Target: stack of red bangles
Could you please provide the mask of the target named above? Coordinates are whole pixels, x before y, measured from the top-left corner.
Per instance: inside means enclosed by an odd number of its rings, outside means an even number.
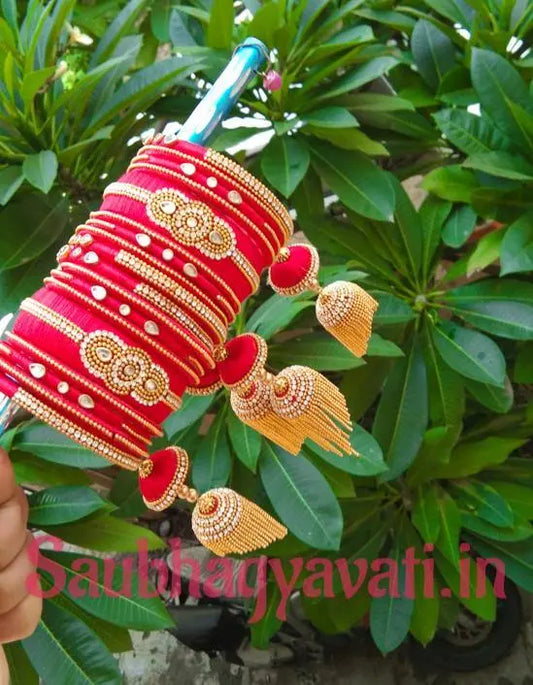
[[[165,142],[160,134],[142,146],[125,175],[105,189],[102,207],[90,215],[58,254],[58,265],[45,280],[44,287],[23,302],[13,329],[0,345],[0,390],[20,406],[82,445],[126,469],[139,470],[141,491],[147,505],[159,511],[179,497],[196,503],[192,523],[200,540],[218,554],[250,551],[286,534],[286,529],[256,505],[224,487],[200,495],[185,484],[190,460],[184,450],[171,447],[149,456],[147,448],[154,437],[162,435],[161,423],[180,406],[183,393],[208,394],[224,385],[240,396],[234,406],[246,405],[240,417],[261,431],[262,422],[273,427],[272,416],[290,426],[298,417],[293,408],[284,417],[273,405],[286,406],[288,381],[278,382],[263,368],[267,349],[256,335],[244,335],[226,344],[227,332],[243,301],[258,289],[262,271],[275,263],[283,283],[278,292],[295,294],[309,287],[316,289],[317,256],[312,246],[285,247],[294,227],[288,211],[267,188],[236,163],[218,153],[184,141]],[[325,294],[322,305],[333,300],[340,314],[332,321],[332,333],[345,343],[343,326],[356,312],[360,323],[362,294],[354,307],[346,300],[346,283],[342,292]],[[322,401],[318,394],[332,391],[307,372],[304,383],[308,399],[297,389],[293,400],[305,409]],[[333,416],[349,427],[349,417],[343,410]],[[347,445],[343,435],[334,444]]]

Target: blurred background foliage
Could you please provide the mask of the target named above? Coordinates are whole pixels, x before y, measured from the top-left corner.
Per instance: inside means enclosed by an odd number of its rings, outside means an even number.
[[[282,196],[295,213],[297,228],[321,250],[323,284],[340,278],[361,282],[381,303],[367,357],[359,361],[317,327],[311,297],[282,298],[263,289],[247,303],[233,331],[254,330],[269,340],[271,367],[300,363],[322,371],[342,388],[357,426],[352,439],[360,459],[340,459],[308,444],[299,458],[289,456],[234,419],[225,394],[185,398],[183,408],[166,421],[164,444],[180,444],[192,454],[192,482],[200,491],[228,484],[274,513],[290,528],[288,538],[267,550],[270,555],[360,558],[401,557],[407,547],[436,546],[436,598],[370,598],[365,585],[352,599],[305,598],[303,606],[310,621],[324,633],[344,632],[369,613],[371,634],[383,654],[395,649],[409,634],[425,645],[440,627],[452,626],[461,603],[484,620],[494,618],[495,595],[459,599],[459,540],[468,541],[476,553],[504,559],[509,577],[528,590],[533,590],[533,467],[528,446],[532,429],[533,338],[533,187],[532,6],[525,0],[334,1],[231,0],[179,3],[169,0],[17,2],[1,0],[0,173],[0,286],[2,315],[15,310],[54,264],[57,249],[88,212],[97,207],[105,183],[123,173],[147,128],[176,130],[246,36],[254,35],[269,45],[284,84],[278,92],[266,92],[257,78],[211,144],[234,155]],[[148,536],[149,549],[163,548],[165,542],[138,523],[147,517],[132,474],[118,474],[103,461],[35,421],[22,422],[3,437],[20,482],[31,491],[31,525],[74,545],[105,553],[134,552],[139,535]],[[24,683],[49,682],[121,682],[113,654],[131,648],[127,628],[160,629],[170,624],[162,601],[109,596],[98,602],[77,598],[67,589],[47,603],[41,624],[33,637],[7,650],[13,669]],[[251,631],[256,646],[264,646],[280,624],[273,613]],[[49,551],[46,556],[87,587],[82,573],[70,570],[74,554]],[[438,596],[443,586],[453,589],[450,599]]]

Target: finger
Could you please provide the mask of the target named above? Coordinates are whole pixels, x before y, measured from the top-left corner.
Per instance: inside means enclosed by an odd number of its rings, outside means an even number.
[[[15,477],[11,463],[7,454],[4,450],[0,449],[0,505],[1,505],[11,499],[15,493],[16,489]]]
[[[2,615],[7,613],[17,606],[24,598],[28,593],[26,586],[26,580],[35,569],[34,565],[31,561],[28,552],[28,548],[32,538],[30,535],[26,535],[26,543],[24,547],[8,566],[0,572],[0,621]]]
[[[19,553],[26,543],[26,529],[25,506],[21,497],[17,493],[0,507],[0,571],[8,566],[11,562]]]
[[[26,638],[33,633],[39,621],[42,609],[42,598],[29,593],[19,604],[10,611],[0,617],[0,643],[10,642]]]

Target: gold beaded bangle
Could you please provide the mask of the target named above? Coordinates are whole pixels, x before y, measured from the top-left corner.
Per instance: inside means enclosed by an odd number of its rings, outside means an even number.
[[[104,198],[110,195],[126,197],[144,205],[148,215],[154,223],[168,230],[178,243],[181,236],[185,245],[194,246],[207,258],[215,260],[229,259],[238,269],[250,284],[253,293],[259,286],[259,275],[244,254],[238,249],[233,229],[225,222],[217,217],[206,204],[193,201],[177,190],[164,188],[154,192],[132,184],[120,182],[113,182],[104,190]],[[198,223],[204,219],[213,226],[212,230],[208,228],[205,236],[197,237]],[[189,217],[176,219],[176,214],[185,213],[189,210],[194,213]],[[185,226],[185,230],[178,231],[174,223]],[[163,206],[167,206],[173,210],[167,214]],[[188,221],[194,222],[187,230]]]
[[[228,300],[220,294],[217,295],[217,299],[226,306],[232,318],[238,314],[241,309],[241,302],[223,278],[211,270],[204,262],[184,248],[181,244],[174,242],[172,244],[173,249],[181,255],[184,259],[193,264],[198,272],[203,272],[217,285],[221,287],[233,302],[235,306],[231,306]],[[142,233],[143,231],[152,237],[157,238],[161,238],[156,232],[140,223],[122,215],[106,210],[99,210],[90,213],[90,221],[98,221],[114,231],[115,225],[99,217],[103,216],[113,219],[118,223],[122,222],[126,224],[130,227]]]
[[[132,435],[138,440],[148,445],[152,444],[151,443],[151,439],[147,438],[139,433],[133,429],[128,425],[123,423],[121,427]]]
[[[137,327],[125,321],[123,317],[112,312],[82,293],[78,292],[75,288],[54,277],[49,277],[44,280],[45,284],[50,282],[66,292],[74,298],[94,309],[110,320],[117,323],[146,344],[159,352],[192,377],[195,382],[199,384],[200,378],[194,370],[180,358],[170,352],[162,345],[153,340],[151,336],[144,333]],[[195,359],[189,356],[188,359],[191,364],[200,364]],[[200,365],[199,372],[204,371]]]
[[[145,144],[138,152],[132,163],[146,158],[145,151],[165,154],[187,161],[180,168],[185,175],[191,176],[195,173],[196,167],[202,168],[209,174],[214,166],[221,179],[229,184],[237,182],[239,192],[248,196],[260,206],[262,210],[273,219],[287,240],[293,233],[293,223],[288,211],[273,193],[257,179],[231,160],[212,150],[208,150],[204,160],[175,149],[165,146]],[[209,176],[207,182],[208,187],[212,188],[217,186],[217,179],[213,176]],[[231,167],[232,163],[236,167],[238,174]]]
[[[194,189],[201,194],[206,196],[218,203],[238,217],[240,221],[247,225],[266,247],[271,256],[272,260],[275,260],[276,254],[282,246],[276,233],[265,222],[264,227],[272,233],[274,248],[260,229],[244,214],[233,204],[221,198],[215,193],[209,190],[199,183],[192,180],[164,167],[145,162],[130,164],[129,170],[138,169],[153,172],[176,179]]]
[[[152,285],[157,286],[171,295],[176,298],[177,302],[186,306],[190,311],[195,313],[207,322],[208,321],[216,327],[217,331],[221,336],[226,335],[227,329],[223,322],[219,319],[193,295],[167,275],[136,257],[125,250],[120,250],[115,257],[115,261],[122,266],[129,269],[137,276]]]
[[[128,470],[137,470],[140,461],[122,452],[103,440],[95,437],[58,413],[42,401],[20,387],[11,398],[14,403],[61,432],[82,446],[87,447],[109,460]]]
[[[213,310],[222,321],[223,319],[225,327],[229,325],[229,319],[225,312],[216,304],[199,288],[165,265],[155,258],[139,249],[134,245],[120,237],[87,223],[77,227],[76,232],[83,230],[87,230],[96,235],[102,236],[135,255],[163,273],[168,277],[175,278],[183,291],[194,293],[197,298],[202,301],[205,306]]]
[[[102,275],[73,262],[64,262],[61,268],[78,273],[92,280],[125,301],[130,303],[143,309],[151,316],[157,319],[167,326],[179,337],[184,338],[192,343],[190,336],[183,332],[182,328],[177,326],[173,321],[166,321],[171,317],[165,317],[162,311],[165,312],[164,307],[155,307],[141,298],[137,297],[129,291],[122,288],[112,281]],[[199,338],[207,350],[211,351],[213,347],[213,343],[189,317],[183,315],[184,318],[183,323],[189,329]],[[158,299],[152,299],[153,304],[159,304]],[[214,361],[211,361],[211,368],[214,368]],[[58,273],[55,269],[51,274]],[[139,292],[135,287],[135,292]]]
[[[209,386],[201,387],[187,387],[186,392],[187,394],[197,396],[205,396],[210,395],[214,393],[223,387],[222,381],[218,380]]]
[[[8,340],[12,340],[16,345],[24,348],[38,359],[53,368],[68,379],[77,383],[81,386],[85,386],[92,394],[99,397],[122,413],[127,415],[144,427],[153,435],[159,437],[165,435],[159,427],[145,419],[145,418],[118,400],[106,390],[98,386],[93,384],[84,376],[58,362],[58,361],[29,342],[10,331],[6,331],[5,335]],[[10,349],[0,344],[0,347],[6,351],[10,352]],[[145,442],[149,443],[151,439],[143,438]],[[141,438],[140,434],[136,433],[137,437]],[[123,424],[124,428],[130,429]]]
[[[26,298],[21,304],[20,309],[37,318],[68,337],[82,347],[88,338],[94,334],[98,334],[120,340],[114,333],[102,331],[97,331],[88,334],[82,329],[48,307],[30,298]],[[159,401],[163,401],[173,410],[177,409],[181,404],[181,399],[169,390],[160,396]],[[54,284],[61,287],[71,294],[79,295],[73,288],[59,281],[54,281]],[[136,394],[131,396],[140,403],[150,406],[157,402],[148,403],[144,401]],[[166,373],[149,359],[152,368],[156,370],[159,375]],[[89,304],[92,304],[89,299],[82,295],[83,301]],[[121,344],[125,347],[127,346],[121,340]],[[47,278],[45,282],[53,279]],[[82,356],[82,362],[87,366],[84,361]],[[174,355],[170,355],[171,359]]]

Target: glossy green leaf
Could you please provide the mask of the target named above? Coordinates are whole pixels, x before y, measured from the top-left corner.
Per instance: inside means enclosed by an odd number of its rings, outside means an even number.
[[[172,441],[179,432],[195,423],[200,417],[204,415],[213,403],[216,397],[216,393],[211,395],[185,395],[181,407],[167,418],[163,425],[164,432]]]
[[[253,623],[250,628],[250,635],[251,645],[257,649],[267,649],[273,635],[278,631],[283,622],[276,616],[277,609],[281,601],[281,594],[278,583],[272,581],[267,583],[264,591],[266,592],[266,605],[264,613],[260,621]]]
[[[463,205],[453,210],[451,214],[445,223],[442,232],[442,238],[444,243],[455,248],[462,246],[472,233],[476,225],[477,215],[475,211],[468,205]]]
[[[368,348],[366,354],[369,357],[377,356],[386,357],[400,357],[404,356],[403,351],[396,344],[389,340],[386,340],[376,333],[373,333],[369,341]]]
[[[377,410],[373,427],[373,434],[383,448],[389,471],[382,476],[382,480],[391,480],[405,471],[413,461],[421,444],[428,420],[427,407],[427,380],[425,366],[419,345],[415,340],[405,358],[397,361],[387,380]]]
[[[195,488],[201,493],[215,487],[222,487],[226,485],[230,475],[232,462],[226,426],[227,422],[226,410],[221,410],[216,416],[206,435],[201,441],[194,456],[192,466],[192,478]]]
[[[524,484],[510,482],[503,480],[491,480],[486,482],[498,492],[518,515],[526,519],[533,519],[533,498],[531,498],[531,491],[529,487]]]
[[[481,540],[482,539],[465,534],[465,539],[469,542],[475,550],[486,558],[495,558],[501,560],[505,565],[505,574],[518,585],[529,592],[533,592],[533,547],[530,540],[519,542],[505,542]]]
[[[348,128],[358,126],[357,120],[351,112],[345,108],[337,106],[331,106],[305,113],[305,119],[306,123],[315,126],[325,128]]]
[[[471,25],[474,15],[473,2],[470,6],[465,0],[425,0],[425,4],[440,14],[441,14],[454,22],[459,23],[462,27],[467,28]]]
[[[488,337],[474,330],[461,327],[452,323],[443,321],[438,327],[434,327],[432,331],[433,339],[438,352],[449,366],[462,375],[472,379],[502,387],[505,379],[505,360],[499,347]]]
[[[479,403],[497,413],[506,413],[513,407],[514,395],[512,384],[506,375],[503,387],[499,387],[491,384],[483,383],[469,379],[465,380],[465,386],[469,392]]]
[[[152,585],[140,579],[139,574],[128,574],[120,560],[105,559],[66,552],[44,551],[43,553],[47,560],[46,570],[53,578],[64,577],[66,594],[71,601],[91,615],[116,625],[135,630],[159,630],[173,626],[173,622],[166,610],[163,602],[156,594]],[[142,581],[147,585],[144,589],[140,592]]]
[[[341,381],[339,387],[346,399],[349,410],[353,421],[359,420],[374,402],[381,391],[389,372],[393,360],[385,358],[374,357],[368,359],[364,365],[344,373]],[[361,387],[365,387],[365,393],[360,392]]]
[[[441,527],[440,509],[438,499],[439,492],[435,485],[431,484],[430,486],[418,487],[415,493],[416,497],[412,511],[412,522],[418,530],[424,542],[431,543],[435,543],[439,535]]]
[[[445,303],[449,305],[453,311],[470,323],[481,329],[493,334],[512,339],[531,339],[533,335],[533,284],[526,282],[509,279],[485,279],[448,291],[444,299]]]
[[[517,351],[513,373],[513,382],[522,383],[528,384],[533,383],[533,342],[529,341],[520,346]]]
[[[2,646],[6,658],[9,671],[9,685],[39,685],[39,677],[28,658],[20,642],[11,642]]]
[[[295,457],[270,443],[264,442],[259,462],[259,473],[264,487],[278,517],[291,531],[295,536],[311,546],[322,549],[338,550],[343,523],[341,511],[337,500],[323,475],[303,456]]]
[[[455,500],[458,505],[471,513],[475,514],[493,525],[501,528],[505,528],[513,525],[514,521],[514,515],[510,507],[502,496],[490,486],[484,483],[476,481],[458,481],[453,484],[453,491],[455,495]]]
[[[398,60],[394,57],[390,56],[381,56],[374,58],[363,64],[356,67],[340,78],[338,82],[319,99],[330,99],[356,89],[382,76],[399,64]]]
[[[22,167],[19,165],[10,165],[0,169],[0,205],[6,205],[12,197],[17,191],[24,180],[24,175],[22,172]]]
[[[424,80],[433,88],[437,87],[445,74],[453,68],[455,63],[455,48],[451,40],[433,24],[424,19],[420,19],[415,26],[411,38],[411,47],[415,63]]]
[[[348,155],[322,142],[314,141],[311,146],[313,158],[313,163],[320,175],[329,186],[349,208],[364,216],[378,220],[391,221],[393,217],[394,205],[394,190],[388,175],[372,163],[363,155],[354,151]]]
[[[58,169],[58,163],[57,158],[54,152],[50,150],[45,150],[36,154],[27,156],[24,160],[22,169],[25,179],[32,185],[44,193],[48,193],[52,187],[56,177]]]
[[[378,300],[379,306],[374,316],[373,322],[373,326],[389,325],[403,323],[407,323],[415,316],[410,306],[403,300],[390,293],[378,293],[373,296]]]
[[[28,452],[48,461],[80,468],[104,468],[109,466],[109,462],[103,458],[96,455],[91,451],[82,447],[65,436],[44,424],[31,422],[22,427],[17,433],[14,440],[14,447],[19,450]]]
[[[511,224],[505,233],[501,247],[501,275],[512,273],[524,272],[533,270],[533,212],[528,212]]]
[[[502,542],[516,542],[529,539],[533,536],[533,526],[525,519],[516,517],[512,526],[508,527],[499,527],[492,524],[473,513],[467,511],[461,510],[461,521],[462,527],[475,534],[490,540],[496,540]]]
[[[305,449],[311,451],[325,461],[334,466],[338,469],[359,476],[372,476],[381,474],[388,470],[383,458],[383,453],[380,446],[373,436],[360,426],[356,424],[349,440],[359,456],[349,455],[341,457],[310,442],[306,443]]]
[[[109,685],[119,685],[122,681],[117,662],[96,635],[81,621],[57,606],[49,602],[45,602],[41,620],[32,636],[22,642],[23,647],[33,665],[38,670],[43,681],[61,685],[94,685],[98,683]]]
[[[387,148],[381,143],[372,139],[367,135],[357,128],[334,128],[320,127],[313,125],[308,125],[301,131],[305,134],[308,133],[317,138],[328,141],[338,148],[349,150],[359,151],[370,156],[389,156]]]
[[[422,271],[425,278],[428,276],[434,255],[440,241],[442,228],[451,210],[452,206],[450,202],[441,200],[432,196],[428,196],[424,201],[419,210],[419,215],[422,228]]]
[[[526,85],[518,73],[507,60],[496,53],[486,49],[474,48],[472,52],[471,71],[472,83],[478,95],[482,109],[489,114],[499,128],[512,138],[518,145],[524,145],[526,149],[533,147],[532,139],[517,119],[516,114],[510,104],[516,104],[531,112],[533,105]]]
[[[460,428],[460,426],[436,426],[429,429],[425,432],[421,447],[412,465],[408,471],[406,477],[407,483],[411,486],[416,486],[425,483],[434,479],[440,467],[449,461],[451,450],[457,441]]]
[[[458,478],[473,475],[487,468],[504,462],[513,451],[521,446],[525,442],[519,439],[494,436],[479,440],[463,441],[456,445],[452,452],[448,463],[436,468],[434,478]]]
[[[273,365],[280,368],[293,364],[299,364],[310,367],[319,371],[331,371],[349,369],[361,366],[364,362],[356,357],[339,342],[327,333],[321,331],[311,333],[302,337],[291,340],[292,345],[289,347],[286,342],[270,346],[269,360]]]
[[[262,445],[262,436],[256,431],[239,420],[233,411],[229,411],[227,424],[228,428],[228,433],[232,447],[239,460],[248,468],[255,473],[257,467],[257,463]]]
[[[100,516],[94,515],[87,519],[63,525],[43,526],[43,529],[69,543],[88,549],[105,552],[138,552],[138,540],[145,539],[149,550],[161,549],[165,547],[165,543],[149,529],[130,523],[111,515]]]
[[[95,512],[104,507],[105,503],[97,493],[90,488],[81,486],[66,486],[53,487],[31,494],[29,498],[30,509],[29,514],[29,523],[36,526],[48,524],[61,524],[81,519]]]
[[[114,17],[99,42],[92,56],[90,63],[91,67],[103,63],[106,59],[110,57],[121,38],[128,33],[141,12],[147,4],[145,0],[130,0]]]
[[[88,485],[90,481],[89,476],[82,469],[52,463],[39,458],[27,453],[16,451],[10,451],[10,457],[12,461],[17,483],[22,484],[37,484],[41,486]]]
[[[305,175],[309,166],[310,160],[309,150],[305,142],[300,137],[284,135],[286,136],[274,136],[263,152],[261,158],[261,169],[266,179],[275,189],[280,191],[286,197],[290,197]]]
[[[479,116],[458,108],[441,110],[433,115],[439,129],[445,134],[446,138],[463,152],[469,155],[475,155],[489,152],[493,150],[505,150],[510,148],[512,144],[508,137],[499,129],[495,127],[486,116]]]
[[[476,188],[477,184],[473,171],[464,168],[458,165],[451,165],[432,170],[422,181],[421,187],[443,199],[455,202],[470,202],[472,190]]]
[[[438,514],[440,519],[439,532],[436,543],[436,547],[440,552],[444,556],[456,566],[459,559],[459,539],[461,527],[461,518],[459,510],[454,500],[440,487],[437,499]]]
[[[461,576],[458,567],[445,558],[440,551],[436,548],[434,555],[437,568],[442,575],[447,585],[454,595],[459,598],[461,602],[465,607],[478,616],[487,621],[494,621],[496,614],[496,600],[491,583],[487,581],[486,592],[478,596],[479,592],[476,564],[469,562],[468,567],[470,576],[467,587],[461,592]],[[467,580],[465,576],[463,583],[466,585]]]
[[[487,234],[477,241],[471,254],[467,257],[466,274],[468,277],[475,273],[484,269],[491,264],[499,260],[502,242],[505,234],[504,230],[498,230]]]
[[[268,340],[278,332],[287,326],[301,312],[305,309],[314,306],[312,302],[295,300],[291,298],[284,297],[275,293],[260,306],[254,312],[248,319],[246,326],[248,331],[255,332]]]
[[[516,180],[533,181],[533,166],[523,157],[515,153],[499,151],[488,152],[473,154],[464,162],[464,166],[495,176]]]
[[[401,250],[401,258],[397,266],[401,268],[406,266],[411,282],[415,282],[421,266],[423,230],[420,217],[416,211],[410,198],[397,179],[393,176],[392,181],[395,197],[394,222],[394,230],[390,230]]]

